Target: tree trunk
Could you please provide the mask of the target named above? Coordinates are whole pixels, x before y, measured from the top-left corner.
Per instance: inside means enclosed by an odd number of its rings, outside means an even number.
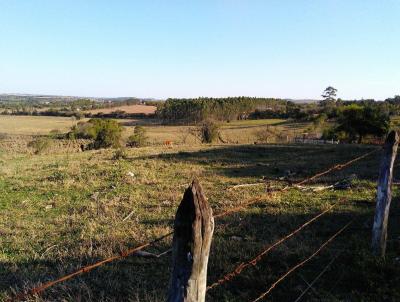
[[[392,194],[391,189],[393,170],[393,165],[396,157],[399,140],[398,132],[392,131],[388,136],[385,143],[383,155],[381,160],[377,191],[377,195],[376,208],[372,233],[372,250],[375,255],[384,257],[386,248],[387,228],[389,212]]]
[[[209,206],[198,181],[195,179],[185,192],[176,214],[174,226],[173,251],[173,266],[168,297],[168,302],[205,302],[207,275],[207,267],[211,243],[214,227],[214,221],[211,208]]]

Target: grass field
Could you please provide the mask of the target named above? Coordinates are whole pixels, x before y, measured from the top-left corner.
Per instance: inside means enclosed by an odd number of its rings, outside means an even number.
[[[246,120],[221,123],[221,138],[227,143],[235,144],[252,143],[258,140],[258,133],[267,129],[274,135],[279,133],[284,137],[288,136],[292,137],[303,133],[311,123],[298,123],[280,119],[267,119],[265,120]],[[0,133],[15,135],[44,135],[48,134],[53,130],[57,130],[63,133],[68,132],[72,126],[79,122],[72,118],[62,117],[30,116],[6,116],[0,115]],[[188,130],[193,126],[169,126],[165,125],[161,126],[151,119],[117,119],[126,129],[123,137],[127,137],[134,132],[134,125],[141,124],[145,126],[149,140],[149,144],[156,145],[161,145],[167,140],[172,141],[175,145],[190,144],[199,144],[199,141],[192,135],[190,135]],[[81,121],[86,121],[86,118]]]
[[[260,181],[263,176],[274,187],[286,186],[285,182],[278,179],[289,170],[296,173],[293,180],[300,180],[339,162],[343,162],[378,147],[352,145],[322,146],[290,145],[262,145],[192,146],[186,145],[168,149],[158,146],[127,150],[127,159],[113,160],[114,150],[87,151],[82,153],[33,156],[0,152],[0,299],[71,272],[78,268],[160,236],[172,230],[173,218],[185,188],[195,176],[200,180],[214,213],[219,213],[243,203],[250,198],[264,196],[264,187],[251,187],[228,190],[233,185]],[[208,279],[210,284],[258,252],[329,206],[338,203],[334,210],[270,253],[254,267],[246,269],[239,277],[207,293],[207,301],[251,301],[264,291],[289,268],[312,253],[328,238],[354,216],[358,220],[315,258],[276,287],[268,299],[272,301],[293,301],[333,258],[338,257],[309,293],[304,297],[302,301],[399,301],[400,293],[397,286],[400,280],[400,267],[397,260],[400,243],[399,238],[398,203],[399,191],[395,189],[389,228],[387,256],[385,260],[376,259],[370,255],[370,236],[373,218],[375,189],[380,153],[378,152],[362,161],[320,179],[315,184],[331,184],[352,174],[358,175],[350,190],[327,190],[317,193],[292,189],[265,199],[232,215],[217,220],[210,257]],[[104,266],[49,289],[34,301],[165,301],[170,271],[170,255],[157,259],[147,259],[133,256]],[[170,238],[146,250],[159,253],[168,249],[172,243]],[[225,127],[244,127],[240,122]],[[396,179],[400,176],[395,167]]]
[[[0,133],[13,134],[21,134],[25,135],[40,134],[48,134],[52,130],[56,129],[62,132],[67,132],[77,121],[74,119],[66,117],[58,117],[36,116],[10,116],[0,115]]]

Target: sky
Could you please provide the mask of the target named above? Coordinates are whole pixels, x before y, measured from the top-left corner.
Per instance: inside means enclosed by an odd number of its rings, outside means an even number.
[[[345,99],[373,98],[380,100],[400,94],[400,1],[396,0],[307,0],[229,0],[145,0],[141,1],[127,0],[0,0],[0,93],[23,93],[103,97],[129,96],[162,98],[175,97],[199,97],[245,96],[319,99],[323,90],[330,85],[338,89],[338,97]]]

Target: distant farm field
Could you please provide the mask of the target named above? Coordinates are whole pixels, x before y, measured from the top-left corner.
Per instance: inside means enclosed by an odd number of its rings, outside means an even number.
[[[8,116],[0,115],[0,133],[15,134],[24,134],[28,135],[39,134],[48,134],[51,130],[56,129],[62,132],[68,131],[71,127],[77,123],[77,120],[67,117],[58,117],[36,116]]]
[[[112,107],[108,108],[104,108],[96,109],[85,111],[87,113],[97,114],[98,113],[106,113],[104,114],[111,113],[117,111],[123,111],[129,114],[154,114],[157,108],[156,106],[138,105],[126,105],[124,106]]]
[[[293,137],[302,133],[310,126],[310,123],[300,123],[282,119],[263,119],[261,120],[247,120],[227,122],[220,123],[221,133],[220,137],[222,141],[219,143],[253,143],[259,139],[260,133],[264,132],[268,135],[275,136],[278,134],[283,138],[287,136]],[[44,135],[48,134],[53,130],[57,130],[62,133],[68,132],[78,121],[73,118],[65,117],[29,116],[8,116],[0,115],[0,133],[15,135]],[[185,144],[197,144],[201,142],[189,132],[196,126],[189,126],[181,125],[177,126],[165,125],[160,125],[149,119],[115,119],[125,127],[124,137],[127,137],[133,133],[135,125],[140,124],[144,125],[150,144],[160,145],[167,141],[180,145]],[[86,121],[89,119],[83,119],[80,121]]]

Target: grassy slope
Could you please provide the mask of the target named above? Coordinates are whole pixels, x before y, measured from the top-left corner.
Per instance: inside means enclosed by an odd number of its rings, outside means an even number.
[[[300,134],[308,127],[310,127],[311,123],[298,123],[280,119],[266,119],[262,120],[252,120],[236,121],[228,123],[226,122],[220,123],[221,135],[222,139],[227,143],[244,144],[252,143],[258,140],[257,135],[258,132],[268,129],[274,133],[280,133],[292,137]],[[149,142],[153,144],[163,144],[166,140],[170,140],[175,144],[198,144],[198,140],[187,132],[190,126],[172,126],[146,125],[147,134],[149,138]],[[133,132],[133,127],[128,126],[126,131],[127,135]]]
[[[10,294],[10,290],[26,288],[70,272],[79,267],[161,235],[171,230],[172,220],[185,188],[193,177],[199,177],[215,214],[263,193],[263,187],[246,188],[229,191],[228,187],[235,184],[257,181],[262,175],[271,178],[282,176],[287,169],[297,172],[296,178],[301,179],[325,168],[364,153],[372,148],[364,146],[277,146],[240,146],[221,147],[179,147],[172,150],[158,147],[129,150],[129,159],[116,161],[111,160],[114,151],[106,150],[65,155],[39,156],[11,155],[0,151],[0,297]],[[292,301],[306,286],[304,279],[310,282],[340,249],[344,251],[327,272],[304,299],[310,301],[324,299],[328,301],[349,300],[355,301],[400,300],[398,287],[400,268],[395,259],[399,246],[397,189],[395,195],[389,230],[388,255],[385,261],[374,260],[369,254],[370,233],[374,208],[375,180],[377,176],[379,154],[375,154],[364,161],[322,179],[318,183],[331,183],[355,172],[359,178],[354,189],[343,191],[326,191],[318,193],[300,192],[294,189],[252,206],[231,216],[217,220],[209,267],[209,282],[214,281],[243,261],[255,255],[266,245],[271,243],[342,197],[348,198],[332,212],[271,253],[255,267],[248,269],[230,283],[210,291],[207,301],[245,301],[255,298],[291,266],[308,255],[352,217],[359,217],[358,222],[316,258],[277,287],[270,298],[275,301]],[[170,260],[169,256],[155,260],[132,257],[104,266],[86,275],[71,280],[46,291],[43,298],[49,301],[65,299],[69,301],[87,300],[100,301],[133,301],[163,301],[168,284]],[[168,239],[148,251],[159,252],[169,248],[172,241]],[[133,211],[133,215],[127,221],[122,220]],[[127,172],[134,172],[135,178],[128,176]],[[241,241],[233,240],[234,236],[242,237]],[[284,185],[275,180],[274,185]]]
[[[258,120],[236,121],[228,123],[221,123],[221,135],[227,141],[233,143],[251,143],[256,141],[257,132],[264,129],[268,126],[272,131],[286,133],[292,136],[300,133],[311,124],[303,123],[294,123],[279,119],[267,119],[265,120]],[[74,119],[65,117],[25,116],[4,116],[0,115],[0,133],[24,135],[48,134],[52,130],[56,129],[62,132],[67,132],[74,125],[78,122]],[[191,144],[198,143],[194,137],[188,134],[188,126],[164,126],[154,125],[155,121],[150,119],[143,119],[139,120],[129,119],[117,119],[120,123],[126,127],[125,135],[126,137],[133,133],[134,125],[138,123],[144,124],[147,130],[150,144],[162,144],[167,140],[173,141],[176,144]]]
[[[8,116],[0,115],[0,133],[15,134],[24,134],[28,135],[37,134],[48,134],[51,130],[56,129],[65,132],[69,130],[72,126],[76,124],[77,120],[67,117],[59,117],[25,116]]]

